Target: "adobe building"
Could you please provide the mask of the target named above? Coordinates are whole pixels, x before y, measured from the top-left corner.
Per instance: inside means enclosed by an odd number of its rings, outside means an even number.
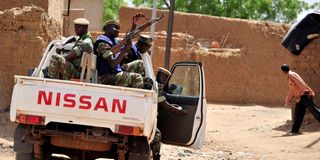
[[[90,31],[101,31],[102,29],[103,21],[104,5],[104,1],[102,0],[93,0],[95,1],[89,0],[64,0],[64,7],[65,5],[64,15],[68,15],[68,3],[70,3],[70,7],[69,16],[65,16],[64,21],[63,31],[63,35],[67,37],[73,35],[74,33],[73,20],[77,18],[85,18],[89,20],[90,21],[89,30]]]
[[[8,9],[19,7],[19,8],[23,8],[23,6],[31,6],[31,5],[39,7],[43,9],[44,9],[45,13],[46,11],[50,17],[52,17],[61,23],[61,28],[62,26],[63,18],[64,2],[65,0],[1,0],[0,3],[0,11],[2,11]]]
[[[294,56],[281,45],[281,41],[287,32],[290,26],[284,24],[250,20],[236,19],[178,12],[175,12],[174,19],[170,66],[177,61],[198,61],[202,62],[205,70],[206,86],[206,96],[209,101],[217,103],[246,104],[254,104],[276,106],[283,106],[288,87],[287,81],[280,70],[280,66],[284,63],[289,64],[293,70],[297,71],[317,94],[316,100],[320,100],[320,75],[318,69],[320,65],[320,58],[318,54],[320,47],[320,39],[313,40],[304,50],[300,56]],[[156,31],[163,34],[156,34],[153,58],[154,71],[159,66],[163,66],[165,57],[166,30],[168,18],[168,11],[159,11],[158,15],[164,14],[165,16],[156,26]],[[152,10],[143,8],[133,8],[123,7],[120,11],[121,32],[127,31],[131,25],[131,18],[134,13],[140,12],[150,19]],[[212,49],[203,47],[197,47],[197,45],[206,46],[213,41],[221,42],[223,40],[224,42],[223,48]]]
[[[104,1],[102,0],[93,0],[95,1],[89,0],[70,0],[70,8],[73,9],[84,9],[84,18],[88,19],[90,22],[89,31],[101,31],[102,29],[103,21],[104,5]],[[69,1],[65,0],[65,9],[67,9],[67,2]]]
[[[87,18],[90,22],[89,31],[101,31],[102,26],[103,22],[103,16],[104,8],[103,10],[104,3],[103,5],[104,0],[93,0],[95,1],[87,0],[0,0],[0,11],[7,9],[15,8],[17,7],[21,8],[24,6],[29,6],[33,5],[44,9],[44,11],[48,13],[49,16],[53,18],[60,23],[62,29],[63,27],[63,35],[67,37],[74,34],[73,20],[77,18]],[[69,7],[69,12],[68,10]]]
[[[93,4],[91,0],[2,0],[0,3],[0,33],[2,36],[2,42],[0,45],[1,50],[0,53],[1,57],[0,62],[0,76],[2,80],[0,84],[0,112],[5,106],[9,108],[14,81],[14,75],[27,75],[28,69],[37,67],[38,64],[46,47],[50,41],[61,38],[62,35],[68,36],[74,34],[73,20],[77,18],[84,17],[91,19],[90,27],[94,30],[101,30],[103,13],[103,0],[95,0]],[[69,15],[67,14],[68,2],[71,2]],[[63,31],[63,26],[68,29],[64,30]]]
[[[202,61],[205,70],[206,84],[206,96],[209,101],[217,103],[246,104],[257,104],[275,106],[282,106],[287,92],[287,82],[280,69],[281,64],[287,63],[302,76],[319,96],[320,90],[318,68],[320,64],[320,59],[317,54],[320,48],[319,39],[312,41],[300,56],[293,56],[281,45],[281,41],[290,26],[282,24],[249,20],[245,20],[175,12],[170,66],[177,61]],[[66,7],[63,0],[63,7],[56,1],[51,0],[41,1],[33,0],[33,4],[41,6],[41,8],[35,6],[31,7],[17,8],[0,12],[0,32],[3,37],[3,42],[0,47],[4,49],[0,50],[1,57],[0,75],[2,79],[0,86],[0,107],[8,107],[10,103],[14,75],[26,75],[29,68],[36,67],[40,60],[43,52],[48,43],[53,39],[60,38],[63,32],[59,18],[53,18],[59,11],[63,16],[62,9]],[[154,45],[153,64],[154,70],[164,65],[166,34],[168,11],[159,11],[165,14],[165,18],[156,25],[156,36]],[[143,12],[147,17],[151,17],[151,9],[122,7],[120,12],[121,33],[125,33],[130,28],[133,13]],[[1,9],[6,9],[11,7],[28,5],[30,1],[24,0],[5,0],[0,2]],[[86,9],[75,9],[69,12],[69,22],[79,16],[85,17]],[[223,42],[222,48],[210,49],[207,44],[213,41]],[[57,5],[57,12],[51,12],[53,5]],[[82,0],[89,3],[90,1]]]

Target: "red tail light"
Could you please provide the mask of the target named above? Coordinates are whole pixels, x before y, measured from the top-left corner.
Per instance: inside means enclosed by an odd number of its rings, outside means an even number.
[[[30,124],[37,125],[44,125],[45,121],[45,118],[44,117],[31,115],[19,114],[18,116],[17,114],[17,119],[18,123]]]
[[[141,136],[142,134],[142,129],[139,127],[135,127],[120,125],[116,125],[115,130],[115,132],[120,134],[129,135]]]

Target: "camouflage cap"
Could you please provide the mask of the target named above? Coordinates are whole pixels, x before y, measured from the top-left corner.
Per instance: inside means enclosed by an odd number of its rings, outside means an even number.
[[[109,20],[105,22],[103,28],[104,28],[109,25],[115,25],[119,27],[120,29],[120,23],[118,21],[114,20]]]
[[[74,20],[74,24],[83,25],[89,25],[89,21],[87,19],[83,18],[78,18]]]
[[[141,42],[149,44],[151,47],[153,40],[153,38],[147,35],[140,35],[139,40],[138,38],[138,42]]]
[[[171,72],[168,70],[162,67],[158,67],[158,72],[160,72],[166,75],[171,76]]]

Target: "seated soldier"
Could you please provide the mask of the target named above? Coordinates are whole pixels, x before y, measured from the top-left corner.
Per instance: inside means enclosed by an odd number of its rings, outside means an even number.
[[[171,104],[167,102],[165,97],[164,94],[164,87],[166,84],[168,80],[171,75],[170,71],[167,70],[167,69],[160,67],[159,66],[156,76],[156,80],[158,83],[158,111],[161,110],[163,110],[171,112],[178,114],[182,114],[186,113],[186,110],[182,110],[184,109],[180,106],[176,104]]]
[[[153,41],[151,37],[145,35],[141,35],[136,43],[132,44],[132,46],[125,56],[122,62],[121,63],[121,69],[122,67],[123,71],[130,72],[134,72],[138,71],[138,73],[140,73],[144,74],[144,70],[140,71],[139,70],[139,69],[143,69],[143,64],[141,60],[141,54],[147,53],[152,44],[152,40]],[[145,79],[144,83],[148,83],[151,82],[147,79]]]
[[[156,76],[156,80],[158,83],[158,87],[159,91],[158,96],[158,121],[157,128],[154,139],[150,144],[150,147],[152,151],[154,160],[159,160],[160,158],[161,137],[161,133],[159,129],[161,124],[162,119],[165,118],[166,113],[174,113],[178,115],[184,115],[188,113],[187,110],[185,110],[180,106],[176,104],[172,104],[168,103],[164,95],[164,91],[163,90],[171,74],[167,69],[160,67],[159,66]]]
[[[119,34],[120,24],[116,21],[107,21],[103,28],[104,34],[99,36],[94,46],[95,53],[97,56],[99,82],[103,84],[122,86],[129,87],[140,88],[144,88],[144,84],[143,80],[144,72],[143,63],[141,60],[137,60],[131,63],[135,63],[135,69],[129,72],[122,69],[120,65],[127,53],[127,52],[131,47],[131,39],[127,42],[122,41],[117,44],[116,38]],[[133,24],[131,25],[136,25],[137,20],[140,16],[136,14],[133,19]]]
[[[124,69],[128,67],[124,64],[127,64],[136,60],[141,60],[141,54],[147,53],[152,45],[152,43],[153,39],[150,37],[146,35],[140,35],[138,41],[132,45],[131,49],[129,50],[127,55],[125,56],[123,61],[122,61],[121,65],[123,68]]]
[[[93,42],[91,36],[88,32],[88,29],[89,21],[83,18],[79,18],[75,20],[74,19],[75,34],[80,37],[76,40],[76,42],[71,51],[65,54],[61,54],[62,50],[61,49],[57,49],[55,54],[52,55],[48,69],[48,74],[49,78],[56,79],[70,80],[71,79],[79,79],[80,77],[81,71],[81,67],[80,65],[83,52],[91,53],[93,49]]]

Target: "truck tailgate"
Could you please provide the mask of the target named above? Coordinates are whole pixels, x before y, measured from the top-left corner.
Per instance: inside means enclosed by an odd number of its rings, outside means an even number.
[[[140,127],[143,131],[143,135],[149,135],[152,131],[155,121],[157,113],[157,93],[152,90],[147,90],[96,84],[59,80],[19,76],[15,76],[15,84],[12,96],[10,116],[11,121],[17,121],[16,117],[21,114],[41,116],[45,117],[45,125],[51,122],[55,122],[75,124],[109,128],[114,132],[117,125],[122,125],[136,127]]]

